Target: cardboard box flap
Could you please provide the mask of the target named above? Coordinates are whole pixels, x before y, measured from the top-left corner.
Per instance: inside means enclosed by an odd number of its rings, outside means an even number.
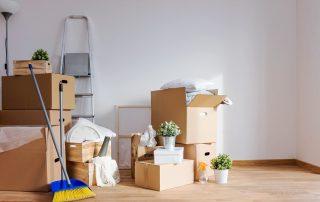
[[[219,105],[224,103],[224,99],[228,96],[222,95],[215,95],[217,96],[210,95],[206,95],[198,94],[200,95],[196,95],[194,99],[192,100],[188,106],[191,107],[217,107]]]

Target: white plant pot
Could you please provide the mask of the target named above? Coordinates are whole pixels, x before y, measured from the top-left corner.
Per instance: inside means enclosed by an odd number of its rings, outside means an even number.
[[[172,136],[168,137],[163,136],[163,141],[165,149],[174,150],[175,146],[175,144],[176,136]]]
[[[226,184],[228,180],[228,171],[230,170],[219,170],[215,169],[214,171],[215,181],[217,184]]]

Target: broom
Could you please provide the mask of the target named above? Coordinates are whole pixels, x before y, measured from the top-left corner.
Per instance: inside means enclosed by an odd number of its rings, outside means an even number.
[[[49,119],[44,103],[40,90],[37,80],[33,71],[33,68],[31,64],[29,64],[29,67],[31,74],[38,96],[46,121],[48,127],[54,144],[54,146],[60,162],[64,177],[67,179],[65,180],[61,180],[55,181],[51,183],[51,190],[54,194],[53,202],[68,201],[73,201],[87,198],[96,196],[95,195],[95,193],[91,191],[91,189],[83,182],[79,180],[75,179],[70,179],[65,166],[63,162],[64,160],[60,154],[53,130],[51,125]]]

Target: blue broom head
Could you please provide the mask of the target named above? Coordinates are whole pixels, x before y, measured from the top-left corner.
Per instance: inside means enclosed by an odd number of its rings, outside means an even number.
[[[70,179],[71,183],[71,187],[66,180],[61,180],[52,182],[51,185],[51,190],[54,194],[53,202],[57,202],[68,201],[73,201],[87,198],[94,197],[95,193],[91,191],[91,189],[83,182],[79,180],[74,179]]]

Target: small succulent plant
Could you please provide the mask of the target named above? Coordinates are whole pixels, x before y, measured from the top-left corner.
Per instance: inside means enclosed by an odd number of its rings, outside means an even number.
[[[179,127],[172,121],[168,122],[166,121],[162,123],[161,123],[159,128],[158,131],[158,135],[166,137],[173,137],[179,135],[181,132]]]
[[[33,53],[32,58],[32,60],[44,60],[49,61],[49,57],[48,52],[42,49],[38,49]]]
[[[232,160],[230,156],[226,154],[219,154],[219,155],[211,160],[211,164],[210,168],[213,169],[222,170],[226,170],[231,169],[232,165]]]

